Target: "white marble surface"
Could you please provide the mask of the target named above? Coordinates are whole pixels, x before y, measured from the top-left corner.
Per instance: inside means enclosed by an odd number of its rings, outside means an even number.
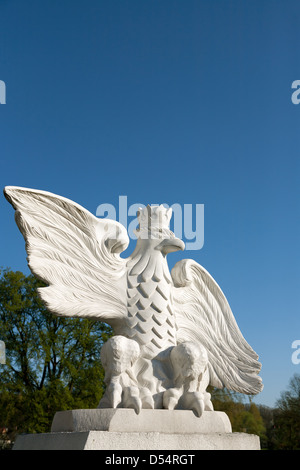
[[[33,273],[49,286],[38,289],[39,293],[49,310],[55,315],[88,317],[106,322],[113,327],[115,336],[106,343],[101,354],[105,371],[106,391],[99,408],[118,407],[133,408],[137,414],[143,409],[191,409],[200,417],[204,411],[213,411],[212,403],[206,389],[208,385],[229,389],[248,394],[257,394],[262,388],[258,357],[241,334],[225,295],[210,274],[201,266],[193,260],[178,261],[170,274],[166,257],[169,253],[184,249],[184,243],[170,231],[169,226],[172,211],[162,206],[148,206],[138,212],[139,223],[136,247],[128,259],[119,256],[127,248],[129,239],[125,228],[116,221],[97,218],[84,208],[70,200],[48,192],[11,186],[5,188],[4,194],[16,211],[16,222],[26,241],[29,266]]]
[[[208,411],[204,411],[200,419],[190,410],[158,410],[144,409],[137,415],[134,410],[121,408],[115,409],[109,409],[83,409],[57,412],[52,422],[51,432],[76,432],[89,431],[130,432],[155,432],[172,434],[175,433],[187,434],[200,433],[227,433],[232,432],[231,424],[228,417],[224,412]]]
[[[131,433],[117,432],[95,431],[90,431],[86,432],[62,433],[35,434],[19,436],[16,441],[13,450],[105,450],[114,451],[123,450],[127,451],[144,450],[148,450],[152,451],[159,450],[181,451],[204,450],[260,450],[260,444],[258,436],[252,434],[240,433],[182,434],[171,434],[154,432],[144,433]]]

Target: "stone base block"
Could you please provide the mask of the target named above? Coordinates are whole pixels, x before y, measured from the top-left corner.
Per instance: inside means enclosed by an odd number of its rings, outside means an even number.
[[[83,432],[35,434],[22,435],[18,437],[14,446],[13,450],[107,450],[111,451],[124,450],[128,451],[141,450],[174,450],[179,451],[202,450],[260,450],[259,436],[241,433],[237,433],[173,434],[152,432],[146,433],[113,432],[101,431],[89,431]]]
[[[112,451],[123,450],[127,451],[142,450],[174,450],[178,451],[193,450],[260,450],[259,436],[241,433],[232,433],[231,425],[229,419],[225,413],[212,411],[204,412],[200,418],[196,417],[191,410],[159,410],[143,409],[138,415],[131,409],[121,409],[107,409],[75,410],[59,412],[55,415],[50,433],[21,435],[17,437],[13,450],[103,450]]]

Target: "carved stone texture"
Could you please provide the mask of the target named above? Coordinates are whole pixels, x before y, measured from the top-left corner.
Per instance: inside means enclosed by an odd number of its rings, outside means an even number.
[[[106,392],[99,404],[100,408],[133,408],[138,414],[142,408],[191,409],[198,416],[213,409],[209,393],[205,392],[208,385],[229,389],[248,394],[256,394],[262,390],[262,382],[258,375],[261,366],[257,355],[242,336],[224,294],[216,282],[206,270],[193,260],[178,261],[170,274],[166,258],[168,253],[184,249],[184,243],[170,231],[169,226],[172,210],[161,206],[149,206],[138,211],[139,226],[136,232],[137,238],[136,248],[127,259],[121,258],[119,254],[127,248],[129,241],[126,229],[116,221],[97,218],[81,206],[67,199],[48,192],[16,187],[5,187],[4,194],[16,211],[16,222],[25,239],[29,266],[33,273],[48,285],[38,291],[50,311],[56,315],[89,317],[111,324],[115,334],[102,348],[101,359],[105,370]]]

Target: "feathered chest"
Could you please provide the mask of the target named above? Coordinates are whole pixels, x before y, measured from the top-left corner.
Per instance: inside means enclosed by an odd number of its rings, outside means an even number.
[[[127,264],[127,309],[128,313],[125,323],[125,330],[122,334],[129,338],[138,342],[143,352],[144,357],[154,357],[161,351],[170,346],[176,345],[176,323],[172,305],[172,281],[167,263],[165,259],[161,254],[153,250],[145,252],[141,254],[137,254],[130,259]]]

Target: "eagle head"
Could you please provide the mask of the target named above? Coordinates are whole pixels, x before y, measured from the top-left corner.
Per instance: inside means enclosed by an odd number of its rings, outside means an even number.
[[[175,234],[170,230],[169,226],[172,215],[172,209],[164,207],[163,205],[155,206],[146,205],[148,206],[144,209],[140,208],[137,213],[137,217],[139,222],[139,226],[135,232],[138,240],[145,240],[144,243],[161,252],[165,255],[173,251],[184,250],[185,246],[184,242],[175,236]]]

